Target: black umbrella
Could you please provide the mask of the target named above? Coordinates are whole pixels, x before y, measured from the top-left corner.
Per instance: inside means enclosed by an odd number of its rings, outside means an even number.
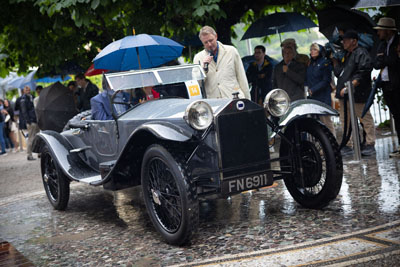
[[[57,82],[47,87],[42,90],[39,99],[36,109],[37,116],[39,128],[42,130],[53,130],[59,132],[63,130],[64,126],[72,117],[78,113],[75,107],[74,99],[73,94],[70,90],[59,82]]]
[[[241,40],[252,38],[259,37],[286,32],[296,31],[308,28],[317,27],[317,25],[308,18],[298,13],[294,12],[285,12],[279,13],[279,12],[261,18],[255,21],[244,34]]]
[[[360,33],[368,33],[373,35],[377,35],[373,27],[377,25],[368,14],[357,10],[352,10],[348,8],[335,6],[337,7],[331,7],[318,11],[317,12],[319,24],[319,31],[325,35],[329,39],[331,39],[335,28],[340,29],[344,29],[346,30],[351,29],[355,30]]]
[[[400,0],[359,0],[358,3],[352,8],[361,8],[376,7],[380,7],[395,6],[400,5]]]

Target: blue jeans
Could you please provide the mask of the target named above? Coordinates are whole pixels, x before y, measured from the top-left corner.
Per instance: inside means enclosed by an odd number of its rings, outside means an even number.
[[[4,137],[4,122],[0,122],[0,136],[1,152],[2,150],[1,154],[6,153],[6,149],[5,151],[6,147]]]

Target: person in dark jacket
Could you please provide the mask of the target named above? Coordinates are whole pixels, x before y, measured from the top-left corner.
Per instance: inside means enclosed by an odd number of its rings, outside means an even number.
[[[254,55],[255,61],[250,64],[248,70],[247,68],[246,74],[248,81],[252,86],[251,93],[250,91],[251,96],[251,100],[261,105],[263,104],[264,99],[266,95],[272,88],[272,75],[273,67],[271,63],[265,57],[265,46],[259,45],[254,48]]]
[[[332,90],[330,85],[331,81],[332,66],[330,61],[325,57],[325,51],[324,47],[314,42],[310,47],[310,57],[311,57],[307,72],[305,84],[308,88],[309,98],[317,100],[322,102],[330,106],[332,105],[331,100],[331,94]],[[334,125],[332,119],[331,121],[331,116],[320,116],[321,122],[325,124],[335,137],[336,135]]]
[[[28,130],[28,134],[27,153],[28,154],[27,159],[30,160],[35,160],[35,159],[32,155],[32,145],[34,138],[39,131],[39,126],[38,128],[35,110],[33,101],[33,97],[30,93],[30,88],[28,85],[24,87],[23,93],[24,93],[20,101],[20,118],[22,118],[26,123],[26,125]]]
[[[99,92],[99,91],[98,87],[89,80],[85,78],[84,74],[80,73],[82,74],[77,74],[75,77],[75,81],[76,81],[79,87],[78,93],[77,93],[79,97],[79,101],[77,107],[81,112],[87,110],[91,109],[90,100],[92,97],[96,96]]]
[[[377,33],[381,41],[377,49],[377,54],[374,61],[374,68],[381,70],[381,72],[382,86],[384,99],[392,114],[395,122],[395,126],[399,142],[400,144],[400,107],[399,103],[400,97],[400,59],[396,50],[400,43],[399,40],[400,39],[396,29],[395,20],[391,18],[384,17],[379,20],[377,26],[373,29],[377,29]],[[400,148],[389,154],[392,157],[400,157]]]
[[[343,36],[343,46],[346,54],[341,63],[332,57],[332,61],[334,66],[334,73],[338,78],[336,96],[340,101],[340,116],[341,124],[344,125],[344,104],[346,99],[347,109],[349,111],[349,105],[348,104],[345,83],[350,80],[354,89],[354,105],[356,115],[363,124],[366,135],[366,145],[362,148],[361,153],[364,156],[368,156],[372,155],[376,152],[374,147],[376,138],[374,122],[369,110],[361,120],[361,114],[367,100],[371,91],[371,79],[372,61],[368,51],[364,48],[358,45],[358,33],[353,30],[347,30]],[[353,153],[352,147],[352,141],[350,137],[348,146],[342,147],[342,155],[348,155]],[[347,122],[351,121],[350,120],[349,112],[347,113]],[[346,126],[348,130],[349,123]]]
[[[295,55],[295,52],[291,46],[285,46],[282,51],[283,59],[280,63],[275,66],[273,73],[273,88],[279,88],[285,90],[288,94],[291,101],[305,98],[304,89],[304,84],[306,73],[306,68],[304,64],[298,62],[294,59]]]

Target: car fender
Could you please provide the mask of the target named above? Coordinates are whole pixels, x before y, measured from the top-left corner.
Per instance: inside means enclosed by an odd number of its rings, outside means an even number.
[[[330,106],[320,101],[315,100],[311,99],[303,99],[292,102],[287,113],[283,116],[279,118],[279,123],[280,128],[285,128],[289,125],[294,121],[298,119],[309,115],[330,116],[337,116],[340,114]],[[269,138],[273,138],[276,133],[270,130]]]
[[[290,122],[298,118],[298,117],[302,117],[308,115],[321,115],[338,116],[339,114],[335,109],[324,103],[316,100],[310,99],[306,99],[300,100],[295,101],[291,104],[287,113],[279,119],[279,126],[285,126],[290,124]]]
[[[33,152],[41,153],[43,146],[47,145],[51,154],[58,164],[64,174],[71,180],[78,180],[87,177],[91,177],[97,175],[99,173],[92,169],[83,162],[78,155],[78,153],[70,153],[73,148],[64,136],[57,132],[49,130],[45,130],[47,131],[42,131],[36,135],[32,147]]]
[[[131,138],[138,132],[141,131],[145,130],[151,132],[156,138],[161,139],[180,142],[184,142],[190,140],[192,137],[192,132],[177,125],[167,122],[159,122],[155,121],[157,122],[149,122],[144,124],[139,127],[132,133]]]

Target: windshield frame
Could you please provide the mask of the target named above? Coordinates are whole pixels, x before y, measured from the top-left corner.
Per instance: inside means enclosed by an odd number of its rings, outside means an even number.
[[[106,73],[105,76],[109,85],[112,90],[117,91],[133,89],[149,86],[165,85],[179,83],[194,80],[200,81],[205,79],[206,75],[200,65],[196,64],[187,64],[181,65],[164,67],[149,69],[128,71],[124,72]],[[172,74],[175,70],[177,74],[190,75],[184,73],[185,69],[187,71],[191,71],[191,78],[186,77],[174,79],[168,81],[168,78],[171,78],[171,75],[166,75],[167,72],[172,72]]]

